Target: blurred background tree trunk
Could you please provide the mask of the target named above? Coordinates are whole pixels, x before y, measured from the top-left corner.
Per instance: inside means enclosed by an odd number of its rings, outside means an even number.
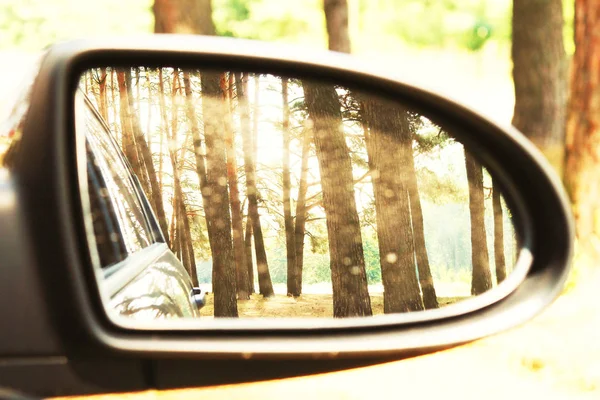
[[[326,25],[328,37],[329,49],[330,50],[347,53],[351,53],[351,47],[348,29],[348,9],[347,0],[324,0],[324,10],[326,21]]]
[[[567,129],[565,175],[565,183],[573,205],[579,243],[589,250],[596,256],[600,256],[600,246],[597,241],[600,236],[600,86],[600,3],[596,0],[575,0],[575,39],[576,49],[573,59],[571,75],[571,88]]]
[[[203,35],[215,35],[215,27],[212,18],[212,9],[211,0],[155,0],[152,8],[155,18],[154,33],[161,33],[198,34]]]
[[[512,22],[512,46],[513,76],[515,92],[515,105],[512,123],[539,147],[559,173],[561,173],[564,160],[564,146],[567,91],[567,62],[563,39],[564,18],[561,0],[514,0]]]

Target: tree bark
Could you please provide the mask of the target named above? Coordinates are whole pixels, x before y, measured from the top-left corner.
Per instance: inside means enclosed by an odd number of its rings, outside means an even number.
[[[236,268],[233,247],[232,228],[230,208],[230,200],[227,182],[226,150],[223,132],[223,122],[226,106],[223,102],[221,97],[218,73],[203,73],[201,78],[202,100],[202,109],[206,150],[206,168],[207,186],[204,191],[211,199],[205,209],[207,223],[210,227],[209,233],[213,238],[211,243],[213,267],[213,285],[215,306],[214,317],[238,317],[236,297]]]
[[[515,89],[515,103],[513,124],[540,148],[560,174],[564,160],[564,146],[567,91],[567,62],[563,39],[563,30],[564,20],[561,0],[513,0],[512,38],[513,77]]]
[[[238,106],[240,110],[240,120],[243,143],[244,159],[244,165],[246,176],[246,186],[248,201],[248,213],[252,222],[252,231],[254,239],[259,287],[259,292],[265,297],[270,297],[274,295],[272,283],[269,270],[260,217],[258,211],[258,191],[256,185],[256,173],[253,152],[253,143],[251,135],[249,111],[250,111],[246,92],[246,83],[247,75],[243,78],[238,72],[235,76],[238,102]],[[258,91],[258,86],[254,88]]]
[[[351,48],[348,30],[348,6],[346,0],[324,0],[324,10],[326,21],[326,25],[328,36],[329,50],[347,53],[351,53]]]
[[[99,111],[104,120],[108,123],[108,115],[106,90],[107,72],[107,67],[102,67],[104,68],[100,68],[99,91]]]
[[[122,136],[122,148],[133,169],[135,174],[139,176],[140,165],[135,147],[135,143],[133,139],[133,130],[127,94],[127,89],[126,85],[125,74],[123,70],[119,70],[117,73],[117,77],[119,88],[120,117]]]
[[[230,110],[232,100],[230,84],[230,80],[223,74],[221,81],[222,86],[223,100],[227,105],[226,115],[224,117],[224,122],[225,142],[227,161],[227,177],[230,190],[230,204],[232,212],[233,246],[236,269],[237,283],[237,295],[239,300],[247,300],[250,298],[248,290],[249,284],[248,270],[246,265],[244,236],[241,203],[239,197],[239,193],[237,173],[237,167],[232,117]]]
[[[215,28],[212,19],[212,11],[211,0],[155,0],[152,8],[155,18],[154,33],[161,33],[193,34],[208,35],[215,35]]]
[[[142,142],[147,146],[145,139],[142,132],[138,115],[135,109],[135,102],[140,100],[134,98],[132,87],[133,82],[131,72],[131,68],[125,68],[125,73],[128,107],[130,118],[136,155],[139,165],[139,169],[136,174],[146,195],[151,198],[151,195],[147,172],[147,163],[142,150]]]
[[[503,212],[501,202],[501,193],[495,181],[493,183],[492,196],[494,220],[494,247],[495,265],[497,284],[503,281],[506,277],[506,268],[504,246]]]
[[[592,0],[575,0],[575,41],[576,49],[573,59],[571,77],[571,90],[567,130],[567,145],[565,175],[565,183],[573,205],[578,240],[584,251],[589,251],[589,255],[600,258],[597,241],[600,236],[600,173],[599,151],[600,147],[600,63],[600,3]]]
[[[282,195],[284,222],[286,245],[287,275],[287,295],[296,297],[300,295],[300,289],[297,285],[298,281],[297,277],[298,273],[296,262],[296,256],[294,230],[294,220],[292,215],[291,194],[290,152],[290,134],[289,130],[290,126],[290,115],[288,95],[288,78],[281,78],[282,92],[282,104],[283,116],[282,114],[283,130],[282,135],[283,139],[282,166]]]
[[[145,167],[150,187],[149,189],[145,188],[155,211],[162,232],[168,245],[170,245],[168,226],[164,209],[162,194],[150,149],[148,144],[139,124],[139,120],[137,120],[137,128],[134,130],[135,134],[136,144],[144,162]],[[150,87],[149,89],[149,96],[150,94]]]
[[[378,101],[370,100],[364,102],[364,109],[370,130],[368,139],[370,150],[369,159],[372,169],[371,173],[374,191],[379,251],[384,291],[384,313],[399,313],[423,310],[423,302],[421,296],[415,261],[415,251],[409,198],[407,173],[409,154],[412,161],[411,134],[406,117],[396,104],[388,104]]]
[[[299,294],[302,294],[302,284],[303,262],[304,249],[305,227],[307,217],[306,198],[308,188],[308,184],[307,180],[308,176],[309,168],[308,164],[311,139],[311,130],[305,127],[303,134],[303,141],[301,159],[301,168],[296,209],[296,219],[294,227],[294,235],[296,256],[295,257],[297,272],[294,277],[296,280],[294,284]]]
[[[118,127],[118,119],[116,103],[116,93],[118,90],[118,83],[116,83],[117,79],[115,76],[116,72],[115,68],[111,68],[111,95],[113,115],[113,122],[115,127]],[[121,139],[118,135],[119,129],[114,129],[115,135],[115,139],[120,143]]]
[[[193,246],[191,242],[191,233],[181,183],[178,158],[176,150],[173,145],[169,146],[169,152],[173,174],[173,180],[175,201],[174,206],[177,211],[176,233],[177,237],[177,249],[180,254],[180,258],[184,266],[192,279],[194,285],[197,286],[198,282],[194,256]],[[172,89],[172,105],[171,134],[168,138],[170,143],[177,143],[178,121],[178,108],[176,99],[177,91],[180,89],[177,84],[179,72],[176,68],[174,71]]]
[[[372,316],[371,303],[368,291],[361,232],[354,194],[352,166],[344,134],[341,128],[342,118],[339,101],[335,88],[331,85],[318,84],[303,82],[304,93],[308,112],[313,123],[315,148],[319,166],[323,196],[323,205],[325,212],[329,246],[331,273],[333,288],[333,317]]]
[[[252,251],[252,223],[250,215],[248,213],[246,221],[246,229],[245,233],[244,246],[246,262],[247,267],[248,271],[248,293],[250,294],[255,293],[254,282],[254,273]]]
[[[406,175],[408,180],[406,180],[410,202],[411,214],[415,251],[420,284],[423,298],[423,303],[426,309],[431,309],[438,308],[437,296],[430,267],[428,254],[426,246],[424,228],[423,215],[416,173],[412,148],[412,134],[409,130],[408,146],[406,148],[406,162],[402,164],[407,165]]]
[[[485,210],[484,206],[483,177],[482,167],[474,157],[467,151],[465,151],[465,159],[469,191],[469,202],[471,233],[472,271],[472,276],[471,295],[478,295],[483,293],[492,288],[485,224],[484,219]]]

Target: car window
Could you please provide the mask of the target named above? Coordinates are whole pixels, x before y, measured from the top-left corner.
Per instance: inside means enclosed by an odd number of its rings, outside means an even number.
[[[97,116],[85,102],[78,102],[78,106],[83,108],[86,139],[88,150],[88,178],[90,193],[90,201],[93,209],[94,227],[102,267],[107,267],[123,260],[129,254],[135,253],[156,241],[155,236],[148,220],[144,205],[131,171],[109,133]]]

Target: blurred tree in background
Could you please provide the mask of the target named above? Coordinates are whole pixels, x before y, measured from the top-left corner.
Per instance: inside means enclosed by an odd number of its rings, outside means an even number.
[[[512,23],[512,45],[513,77],[515,89],[515,105],[512,123],[540,148],[560,174],[564,160],[564,147],[567,92],[567,62],[563,39],[563,12],[561,0],[514,0]]]
[[[567,129],[565,176],[565,183],[572,201],[580,245],[597,260],[600,256],[600,249],[598,242],[600,235],[600,164],[598,155],[600,147],[600,2],[593,0],[575,0],[575,37],[576,49],[572,63],[571,88]]]

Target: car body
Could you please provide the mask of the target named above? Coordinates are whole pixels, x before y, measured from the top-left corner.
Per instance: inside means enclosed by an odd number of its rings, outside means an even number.
[[[202,292],[192,286],[191,278],[184,267],[167,245],[148,200],[141,188],[138,180],[105,122],[86,96],[79,91],[76,102],[77,112],[82,114],[80,129],[85,132],[88,164],[88,187],[90,202],[90,216],[93,222],[98,259],[100,280],[106,296],[109,311],[128,318],[143,319],[198,317],[198,309],[204,304]]]

